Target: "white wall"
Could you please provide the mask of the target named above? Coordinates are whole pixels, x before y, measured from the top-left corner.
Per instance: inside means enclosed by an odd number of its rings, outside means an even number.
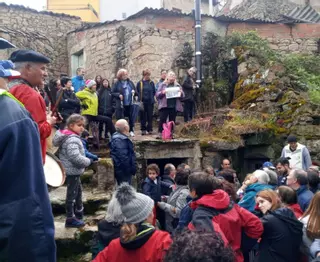
[[[161,0],[100,0],[100,12],[101,22],[107,21],[118,20],[122,20],[123,18],[122,13],[126,13],[127,18],[128,17],[140,11],[146,7],[155,8],[161,8]]]

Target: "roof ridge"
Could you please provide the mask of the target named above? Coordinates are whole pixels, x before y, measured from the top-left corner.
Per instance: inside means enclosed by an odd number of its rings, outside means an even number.
[[[82,19],[78,16],[74,16],[63,13],[57,13],[49,11],[39,11],[35,9],[21,5],[12,4],[8,4],[4,2],[0,2],[0,6],[8,7],[9,8],[25,10],[31,12],[40,14],[44,14],[52,16],[62,17],[71,18],[79,20],[81,20]]]

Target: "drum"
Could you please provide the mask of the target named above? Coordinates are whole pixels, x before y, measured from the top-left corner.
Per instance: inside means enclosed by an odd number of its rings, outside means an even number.
[[[59,159],[53,154],[49,152],[46,153],[46,158],[44,167],[44,171],[46,182],[49,185],[53,187],[58,187],[63,185],[65,181],[66,176],[65,171]]]

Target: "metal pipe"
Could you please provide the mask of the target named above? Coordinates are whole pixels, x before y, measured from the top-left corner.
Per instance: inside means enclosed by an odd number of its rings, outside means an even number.
[[[195,0],[195,56],[197,72],[196,73],[196,82],[199,87],[200,87],[202,79],[202,64],[201,45],[201,0]]]

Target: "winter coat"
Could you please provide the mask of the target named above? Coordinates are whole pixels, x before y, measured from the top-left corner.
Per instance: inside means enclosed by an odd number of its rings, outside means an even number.
[[[299,204],[290,204],[292,205],[288,205],[287,208],[291,209],[294,213],[297,219],[298,219],[303,215],[303,211],[301,209]]]
[[[77,93],[77,92],[82,90],[85,86],[85,82],[83,76],[74,76],[72,79],[72,85],[74,88],[74,92]]]
[[[183,91],[185,95],[183,99],[183,101],[193,101],[194,99],[194,83],[191,76],[189,74],[184,78],[182,86],[183,90]]]
[[[156,180],[158,182],[156,182],[152,180],[148,177],[147,176],[142,184],[142,192],[146,195],[147,195],[154,200],[155,204],[161,201],[161,178],[158,176]]]
[[[162,94],[162,91],[166,89],[169,86],[165,83],[162,83],[159,87],[159,88],[156,93],[156,95],[158,102],[158,109],[160,110],[163,108],[167,108],[167,99],[165,94]],[[181,100],[184,96],[184,94],[182,90],[181,97],[182,98],[177,98],[176,101],[176,111],[181,112],[183,112],[183,108],[182,105]],[[175,82],[174,87],[182,87],[177,83],[176,84]],[[169,87],[171,87],[170,85]]]
[[[86,105],[87,106],[86,110],[84,107],[82,110],[81,114],[84,115],[97,116],[98,114],[98,98],[97,93],[88,88],[85,88],[85,89],[76,93],[76,95],[80,100],[82,105]]]
[[[83,138],[81,138],[82,143],[85,151],[85,156],[88,158],[93,160],[94,161],[98,161],[98,156],[94,154],[93,154],[90,152],[89,151],[87,147],[87,141]]]
[[[192,201],[196,201],[197,199],[192,200],[192,198],[190,195],[186,197],[186,201],[187,203],[182,209],[180,212],[180,215],[178,225],[176,229],[176,232],[180,232],[184,230],[190,223],[192,220],[193,212],[193,210],[190,206],[190,205]]]
[[[112,117],[114,111],[113,98],[111,91],[111,88],[107,87],[109,88],[102,87],[98,92],[98,111],[99,115],[102,115]]]
[[[1,157],[0,166],[0,225],[0,261],[49,262],[56,262],[56,247],[54,237],[54,221],[45,178],[40,148],[40,139],[38,127],[25,108],[5,91],[0,89],[0,131],[1,135],[0,144],[0,153]]]
[[[310,215],[307,216],[301,219],[300,220],[303,225],[303,243],[301,249],[304,254],[308,256],[309,256],[310,247],[311,247],[313,240],[308,237],[307,232],[307,227],[310,216]]]
[[[307,209],[314,195],[310,190],[309,190],[307,185],[302,185],[304,186],[299,186],[301,187],[297,190],[296,191],[297,195],[298,203],[300,206],[303,212]]]
[[[189,186],[177,186],[177,187],[171,194],[167,200],[167,203],[163,202],[159,202],[159,207],[166,212],[166,218],[165,216],[166,226],[166,231],[170,232],[171,234],[176,227],[177,227],[181,211],[185,206],[187,203],[187,198],[190,193],[188,187]],[[175,212],[173,212],[173,209],[175,209]]]
[[[213,231],[218,227],[227,240],[227,241],[234,251],[236,256],[236,261],[243,262],[243,256],[241,250],[242,231],[250,238],[258,239],[263,234],[263,227],[260,219],[245,209],[231,202],[228,194],[222,190],[215,190],[212,194],[203,196],[196,201],[191,202],[191,207],[194,211],[191,224],[189,228],[193,229]]]
[[[150,80],[151,81],[144,81],[142,80],[137,83],[136,88],[138,95],[140,99],[143,103],[152,104],[156,103],[154,98],[156,93],[155,86],[154,82]]]
[[[101,220],[98,224],[98,231],[94,240],[94,244],[92,248],[92,258],[94,259],[98,254],[101,251],[110,244],[111,241],[120,237],[120,231],[121,225],[115,224],[116,223],[111,223],[105,220]]]
[[[174,184],[175,186],[175,181],[168,175],[163,175],[162,177],[162,181],[169,185],[169,187],[167,186],[162,186],[162,195],[169,196],[172,192]]]
[[[117,132],[112,135],[111,140],[109,144],[110,148],[110,154],[113,161],[114,167],[115,177],[121,178],[128,177],[135,175],[136,171],[136,156],[134,150],[132,141],[125,135]]]
[[[108,247],[101,251],[93,262],[157,262],[162,262],[164,258],[166,252],[169,248],[172,242],[170,235],[166,232],[152,229],[152,228],[143,225],[139,227],[138,232],[139,236],[128,242],[122,242],[119,238],[112,241],[111,242]]]
[[[312,258],[315,258],[320,251],[320,239],[315,239],[311,245],[310,250],[310,254]]]
[[[299,248],[302,242],[302,223],[297,220],[294,214],[290,209],[286,208],[281,208],[274,211],[269,212],[263,216],[262,221],[264,229],[259,247],[259,251],[257,256],[254,262],[297,262],[299,259]]]
[[[299,143],[297,143],[297,148],[295,151],[291,151],[290,146],[290,145],[285,146],[282,151],[281,157],[284,158],[289,158],[290,166],[293,169],[302,169],[306,171],[308,170],[308,169],[312,164],[312,163],[309,151],[306,146],[303,145]]]
[[[112,95],[115,101],[116,114],[116,118],[119,119],[123,117],[122,114],[122,106],[121,101],[119,96],[122,95],[124,96],[124,92],[122,82],[119,80],[113,85],[112,90]],[[131,89],[135,91],[134,97],[138,97],[138,101],[139,100],[138,93],[134,84],[131,80],[127,79],[129,86],[130,84]]]
[[[76,96],[74,92],[75,91],[69,90],[60,89],[57,94],[57,98],[55,99],[58,99],[61,94],[62,91],[63,93],[62,98],[60,101],[58,108],[59,113],[60,113],[63,118],[64,121],[66,121],[69,116],[75,113],[80,113],[80,102],[78,98]]]
[[[245,193],[243,197],[238,204],[242,207],[246,209],[251,212],[253,212],[255,208],[256,203],[255,202],[255,198],[258,192],[268,189],[273,189],[273,186],[271,185],[263,184],[259,183],[255,183],[250,185],[246,188]]]
[[[46,152],[46,140],[51,134],[52,129],[51,125],[47,122],[46,113],[46,107],[45,102],[40,93],[31,87],[29,83],[24,80],[20,78],[19,79],[15,79],[9,83],[10,93],[17,99],[21,102],[31,115],[33,119],[38,125],[40,136],[40,140],[42,155],[42,160],[45,164]]]
[[[66,175],[72,176],[73,175],[82,175],[87,167],[91,164],[91,160],[85,156],[84,148],[81,140],[79,136],[71,132],[72,131],[64,130],[60,131],[58,130],[55,135],[53,139],[53,145],[59,148],[58,156],[66,172]]]

